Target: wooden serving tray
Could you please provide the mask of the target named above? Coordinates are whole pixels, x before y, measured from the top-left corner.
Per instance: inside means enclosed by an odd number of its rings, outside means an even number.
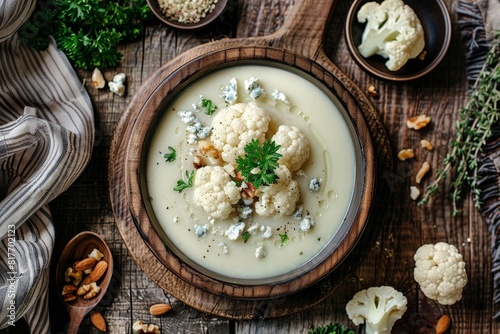
[[[354,262],[349,259],[360,254],[355,251],[347,261],[346,258],[360,238],[365,227],[370,228],[368,218],[370,214],[379,218],[384,211],[384,205],[377,193],[388,193],[380,181],[375,189],[375,180],[381,180],[385,171],[392,169],[392,154],[387,136],[377,113],[363,92],[332,63],[323,51],[322,45],[324,30],[333,9],[335,0],[321,0],[312,4],[304,0],[297,3],[281,29],[269,36],[240,39],[230,39],[209,43],[193,49],[179,56],[155,72],[134,97],[116,128],[111,147],[109,173],[111,199],[118,229],[126,245],[137,263],[150,278],[166,291],[193,308],[215,315],[235,319],[249,319],[257,317],[275,317],[288,315],[303,310],[316,304],[332,293]],[[130,177],[131,173],[140,163],[139,158],[143,143],[135,141],[134,134],[144,130],[150,125],[135,122],[141,113],[163,107],[164,97],[185,79],[209,66],[235,60],[245,60],[249,59],[268,60],[285,64],[308,73],[324,83],[341,101],[351,117],[363,146],[366,163],[366,183],[369,187],[365,193],[360,206],[359,217],[346,237],[346,242],[325,265],[321,266],[310,275],[321,277],[333,269],[336,269],[320,281],[296,280],[291,284],[260,286],[252,288],[244,288],[200,277],[188,267],[165,256],[169,251],[157,236],[150,224],[142,224],[142,220],[147,218],[137,192],[139,175]],[[176,274],[165,265],[169,261],[168,266],[176,269]]]

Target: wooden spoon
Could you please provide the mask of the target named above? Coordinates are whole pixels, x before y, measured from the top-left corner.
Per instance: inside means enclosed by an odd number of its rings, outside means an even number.
[[[76,334],[81,323],[86,314],[97,305],[104,295],[109,285],[113,271],[113,261],[111,251],[103,239],[98,235],[92,232],[81,232],[70,240],[63,250],[58,263],[56,271],[56,284],[58,292],[70,316],[70,321],[67,334]],[[96,297],[89,299],[85,299],[79,296],[76,300],[65,302],[61,294],[64,285],[68,284],[65,280],[65,273],[68,267],[72,267],[74,262],[87,258],[94,249],[98,249],[104,255],[102,259],[108,263],[107,269],[104,275],[99,279],[97,283],[101,289]]]

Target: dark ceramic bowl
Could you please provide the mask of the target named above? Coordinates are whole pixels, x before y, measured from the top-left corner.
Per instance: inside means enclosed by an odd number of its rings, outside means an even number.
[[[189,30],[195,30],[200,29],[205,27],[211,23],[224,12],[225,8],[227,4],[228,0],[218,0],[212,12],[208,14],[203,18],[199,21],[195,23],[183,23],[173,20],[169,19],[162,11],[159,4],[158,0],[147,0],[149,7],[154,15],[161,21],[166,24],[170,26],[178,29]]]
[[[355,0],[350,8],[347,16],[345,29],[346,35],[346,40],[350,51],[356,62],[366,71],[380,78],[393,81],[407,81],[419,78],[427,74],[431,71],[442,61],[449,47],[451,36],[451,22],[448,10],[442,0],[404,0],[405,3],[412,8],[418,17],[423,27],[425,38],[425,46],[424,50],[426,53],[424,60],[417,59],[411,59],[400,69],[396,71],[391,71],[386,67],[385,63],[387,59],[377,55],[365,59],[359,52],[357,48],[361,43],[362,35],[366,24],[357,22],[357,14],[359,10],[365,3],[373,1],[382,2],[382,0]]]

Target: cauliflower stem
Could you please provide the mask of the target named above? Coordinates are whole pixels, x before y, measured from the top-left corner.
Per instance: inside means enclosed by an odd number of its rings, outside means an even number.
[[[359,326],[361,324],[366,323],[366,334],[390,334],[392,328],[396,321],[402,317],[407,308],[407,299],[402,293],[389,286],[381,286],[379,287],[373,287],[357,292],[350,301],[346,304],[346,312],[355,325]]]

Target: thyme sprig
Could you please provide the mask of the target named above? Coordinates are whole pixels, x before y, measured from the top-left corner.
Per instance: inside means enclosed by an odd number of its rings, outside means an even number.
[[[479,177],[478,172],[478,159],[487,140],[492,134],[492,128],[500,119],[499,103],[500,99],[499,85],[500,81],[500,33],[498,33],[493,41],[484,65],[474,85],[467,101],[461,110],[459,119],[456,124],[456,133],[455,138],[451,143],[451,147],[433,181],[427,188],[418,205],[423,205],[427,203],[430,197],[436,193],[440,184],[455,167],[456,169],[455,176],[451,183],[450,196],[453,207],[453,216],[459,212],[458,205],[461,200],[464,187],[470,188],[475,208],[480,208],[482,204],[480,198],[481,190],[478,186]]]

